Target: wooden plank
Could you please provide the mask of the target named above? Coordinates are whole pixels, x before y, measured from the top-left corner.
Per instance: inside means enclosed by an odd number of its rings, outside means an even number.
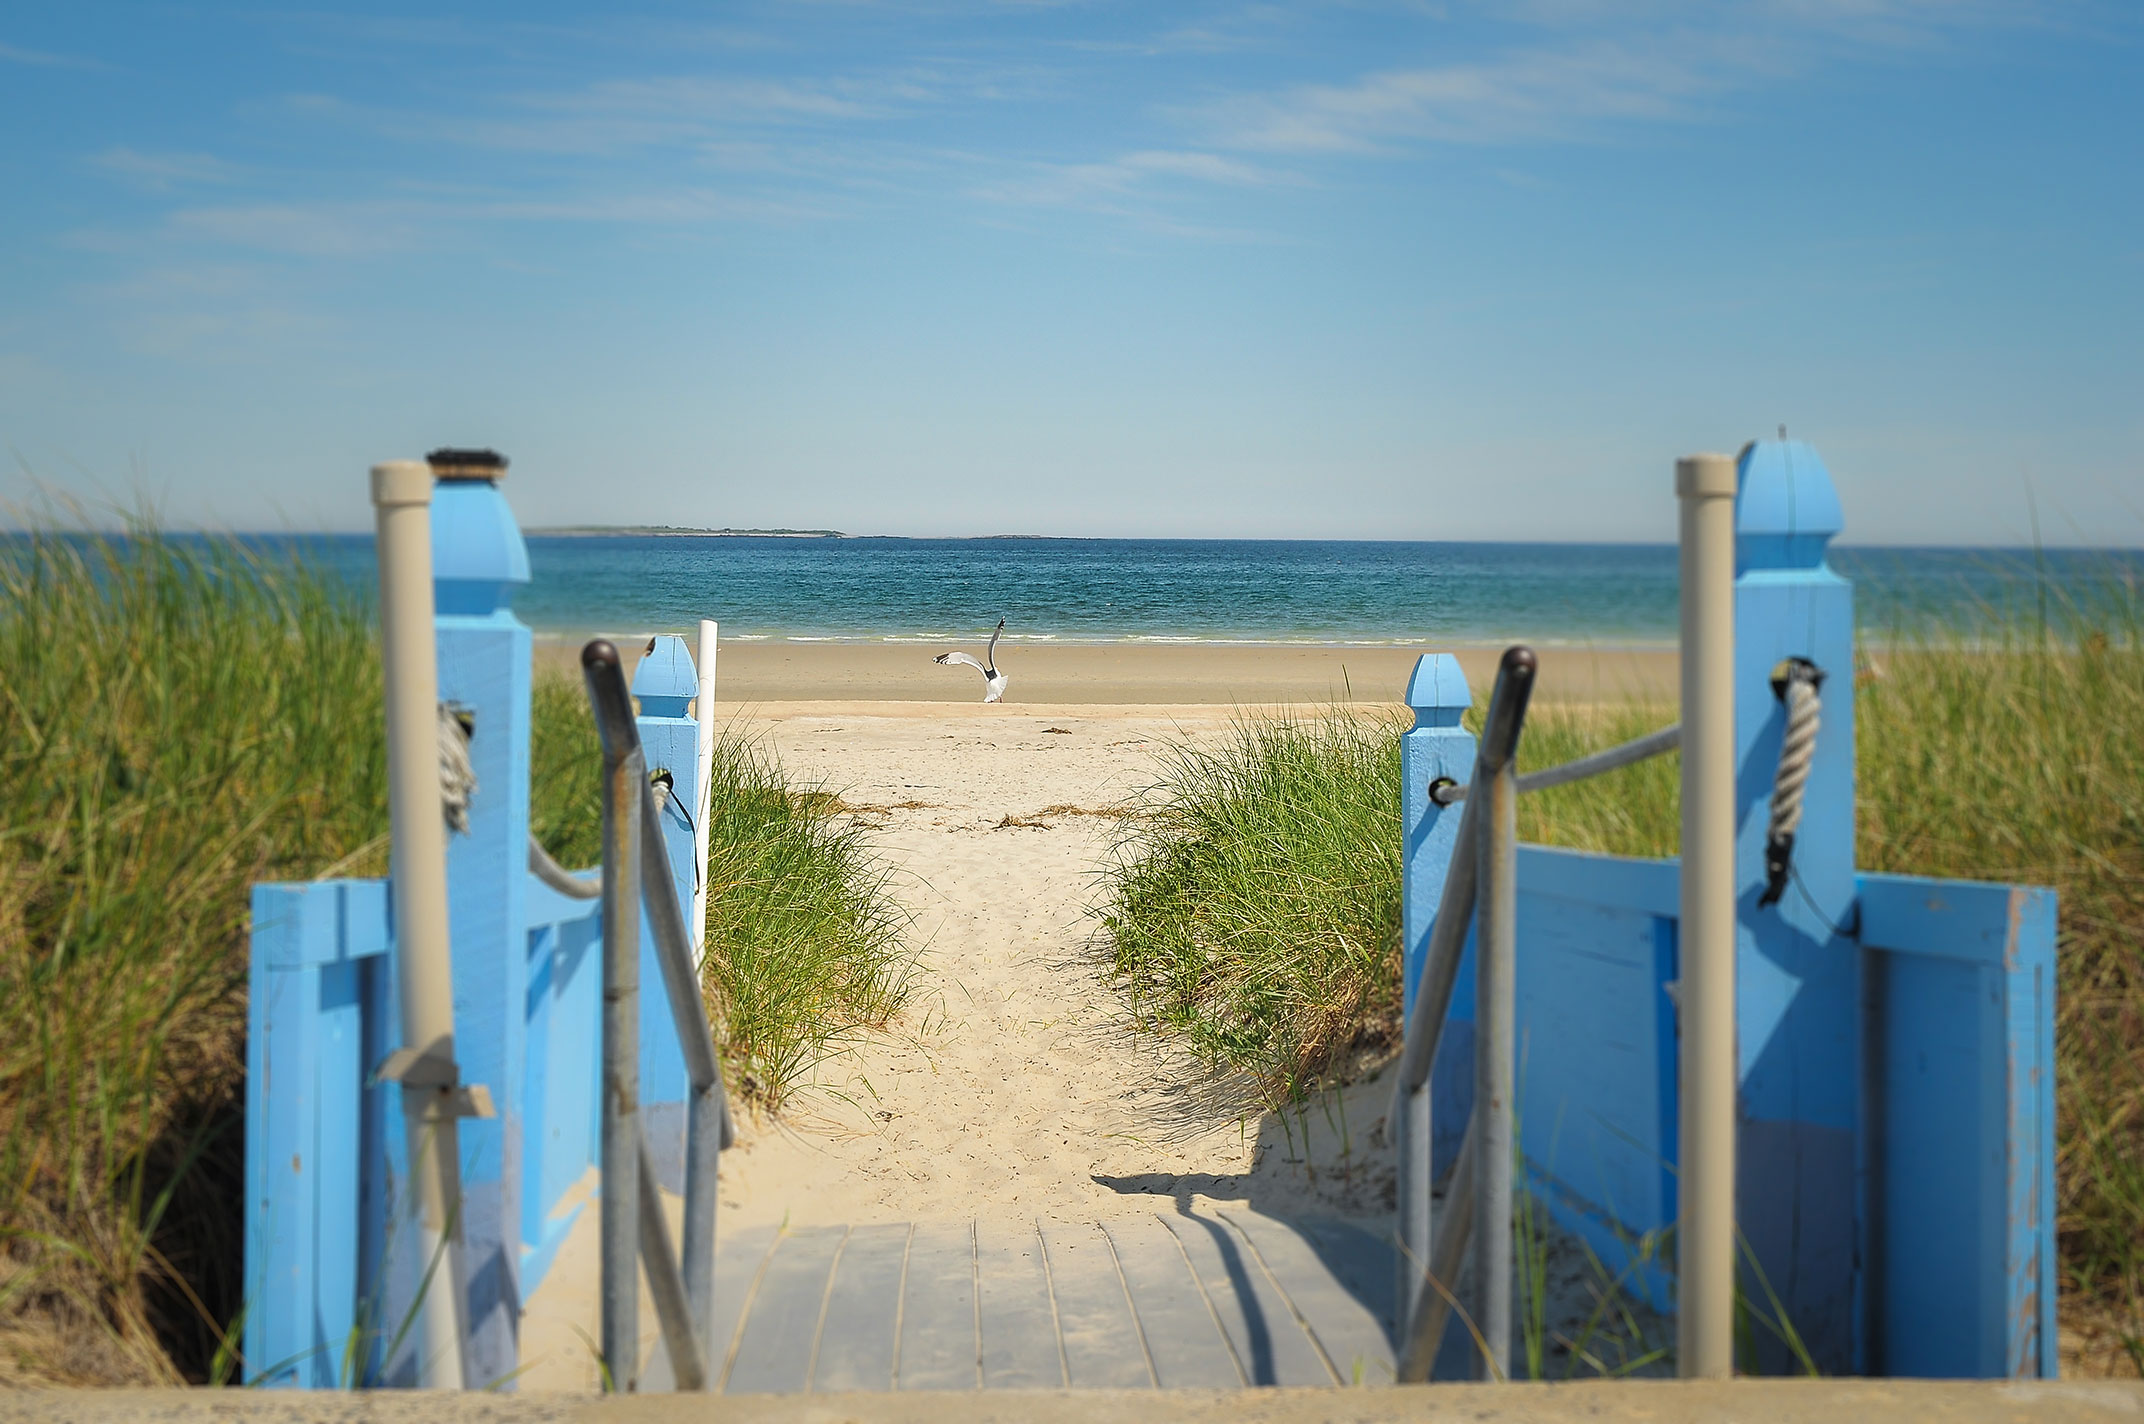
[[[1389,1330],[1389,1303],[1396,1270],[1392,1251],[1362,1230],[1331,1222],[1314,1234],[1301,1223],[1284,1222],[1249,1211],[1225,1211],[1222,1218],[1243,1236],[1267,1272],[1285,1294],[1340,1380],[1350,1384],[1389,1384],[1397,1378]],[[1371,1280],[1383,1281],[1382,1300],[1371,1294]]]
[[[749,1305],[725,1386],[726,1393],[794,1393],[804,1391],[837,1253],[848,1233],[848,1227],[835,1226],[789,1230],[777,1241]]]
[[[895,1386],[900,1389],[972,1389],[980,1386],[973,1227],[971,1223],[919,1223],[911,1238],[902,1297],[899,1347],[895,1369]]]
[[[1680,863],[1672,859],[1637,859],[1528,844],[1518,847],[1518,881],[1525,893],[1656,917],[1677,918],[1680,913]]]
[[[1649,912],[1569,899],[1555,882],[1522,880],[1517,902],[1520,961],[1516,1009],[1519,1041],[1527,1045],[1519,1089],[1519,1134],[1527,1165],[1554,1184],[1542,1193],[1557,1221],[1585,1241],[1612,1273],[1630,1265],[1634,1242],[1672,1226],[1676,1120],[1674,1005],[1661,988],[1663,963],[1674,961],[1675,935]],[[1646,1271],[1628,1285],[1657,1307],[1669,1305],[1672,1282],[1666,1272]]]
[[[886,1391],[893,1387],[902,1291],[911,1227],[905,1223],[853,1227],[834,1271],[816,1355],[810,1374],[810,1388],[816,1391]]]
[[[1076,1388],[1152,1388],[1157,1382],[1113,1249],[1104,1233],[1095,1225],[1044,1224],[1039,1228],[1043,1238],[1068,1386]]]
[[[2056,893],[2044,888],[1864,872],[1857,877],[1861,917],[1859,938],[1867,948],[1971,962],[1999,968],[2015,968],[2021,946],[2052,935],[2056,912]]]
[[[1860,878],[1870,1061],[1877,1090],[1869,1106],[1870,1140],[1881,1142],[1866,1232],[1876,1244],[1867,1278],[1871,1372],[1968,1377],[2052,1375],[2055,1329],[2046,1271],[2055,1253],[2054,1215],[2048,1192],[2053,1149],[2051,1100],[2055,898],[2045,889],[1866,874]]]
[[[1063,1388],[1067,1382],[1042,1242],[1036,1227],[1030,1223],[978,1222],[976,1228],[976,1272],[982,1385],[986,1388]]]
[[[1160,1388],[1238,1388],[1246,1382],[1245,1375],[1205,1293],[1172,1232],[1157,1217],[1144,1215],[1109,1221],[1103,1225],[1125,1281]]]
[[[1241,1238],[1224,1224],[1209,1217],[1184,1215],[1161,1218],[1182,1246],[1236,1352],[1249,1384],[1312,1387],[1340,1382],[1297,1319],[1294,1310],[1243,1245]]]
[[[778,1235],[773,1227],[759,1227],[733,1233],[722,1232],[718,1224],[712,1310],[714,1318],[712,1331],[715,1359],[709,1363],[719,1389],[724,1387],[735,1355],[745,1316]]]

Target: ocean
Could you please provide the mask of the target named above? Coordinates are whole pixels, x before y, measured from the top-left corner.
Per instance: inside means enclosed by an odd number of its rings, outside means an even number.
[[[1526,639],[1545,645],[1673,645],[1677,631],[1677,555],[1673,545],[1210,540],[821,538],[575,535],[528,538],[533,581],[513,601],[522,618],[540,631],[625,633],[687,630],[702,616],[720,619],[725,640],[927,640],[975,636],[1003,617],[1008,641],[1119,641],[1458,646]],[[1832,567],[1856,584],[1859,621],[1871,634],[1936,628],[1967,635],[1997,622],[2057,617],[2070,601],[2118,598],[2134,611],[2144,582],[2144,551],[1849,547],[1832,551]],[[375,577],[369,536],[329,536],[294,540],[306,559],[369,587]]]

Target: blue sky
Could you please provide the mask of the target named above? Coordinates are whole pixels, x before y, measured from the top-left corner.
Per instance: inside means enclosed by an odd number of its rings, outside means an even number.
[[[2117,0],[1514,0],[1501,4],[740,3],[732,5],[233,8],[213,4],[10,7],[0,18],[0,495],[150,496],[178,523],[362,528],[368,463],[452,443],[494,444],[515,460],[508,488],[523,520],[827,526],[861,532],[1615,539],[1672,538],[1671,459],[1788,426],[1827,454],[1859,542],[1987,542],[2050,541],[2144,545],[2144,20]]]

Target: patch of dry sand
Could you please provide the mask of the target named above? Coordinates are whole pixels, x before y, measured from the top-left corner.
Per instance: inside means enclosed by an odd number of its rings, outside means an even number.
[[[1067,707],[1040,716],[1008,706],[980,716],[862,716],[818,707],[743,724],[769,741],[792,776],[837,790],[897,869],[895,891],[912,912],[920,958],[911,1010],[892,1034],[870,1036],[826,1063],[780,1118],[753,1124],[723,1163],[725,1225],[992,1216],[1081,1220],[1115,1212],[1154,1210],[1158,1198],[1389,1219],[1393,1176],[1382,1133],[1384,1085],[1368,1084],[1281,1120],[1203,1079],[1164,1039],[1131,1033],[1091,945],[1095,876],[1124,805],[1155,776],[1155,754],[1168,736],[1208,739],[1226,733],[1226,710],[1188,707],[1095,717]]]
[[[1327,703],[1363,699],[1399,699],[1423,647],[1306,644],[1051,643],[1014,639],[1000,645],[999,655],[1017,707],[1057,704],[1136,705],[1156,715],[1182,704]],[[933,654],[957,648],[980,654],[980,644],[754,640],[725,636],[720,648],[721,701],[731,707],[800,699],[956,704],[981,697],[982,680],[972,669],[934,665]],[[1678,687],[1675,649],[1557,645],[1541,647],[1537,701],[1672,700]],[[578,676],[577,652],[587,634],[539,633],[534,648],[539,669]],[[1458,657],[1479,701],[1485,701],[1501,649],[1484,647],[1446,648]],[[608,634],[632,657],[649,633]]]

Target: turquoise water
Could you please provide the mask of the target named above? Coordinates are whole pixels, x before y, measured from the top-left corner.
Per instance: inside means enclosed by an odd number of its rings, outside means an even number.
[[[514,598],[521,617],[542,631],[683,631],[703,616],[720,619],[725,639],[892,640],[972,636],[1004,617],[1009,640],[1290,642],[1450,646],[1522,638],[1545,644],[1670,645],[1676,637],[1676,550],[1670,545],[1262,541],[551,536],[528,539],[533,583]],[[2144,578],[2144,553],[1863,547],[1834,550],[1833,567],[1855,582],[1861,622],[1874,632],[1934,620],[1967,631],[1994,618],[2031,620],[2072,600],[2120,597],[2133,609]],[[306,556],[369,586],[374,576],[369,538],[301,540]]]

